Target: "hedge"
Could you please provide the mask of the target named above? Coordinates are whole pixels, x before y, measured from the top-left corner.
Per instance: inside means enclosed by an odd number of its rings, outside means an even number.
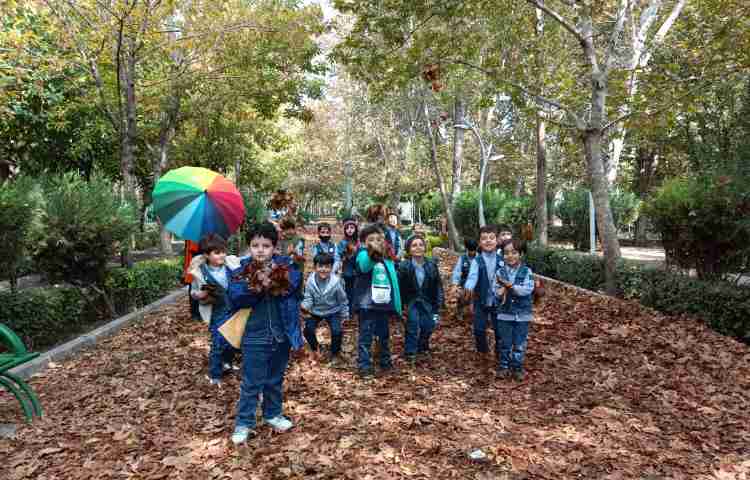
[[[81,289],[71,286],[52,286],[20,290],[16,295],[8,291],[0,292],[0,320],[19,335],[30,350],[43,351],[84,331],[94,323],[108,319],[101,298],[89,289]],[[136,263],[132,269],[128,270],[118,268],[111,271],[107,283],[107,290],[115,305],[117,314],[120,315],[153,302],[177,286],[182,265],[176,260],[150,260]]]
[[[750,287],[734,285],[719,281],[710,282],[674,273],[652,266],[646,266],[637,262],[622,260],[617,265],[618,291],[620,297],[637,300],[642,304],[668,314],[685,314],[701,318],[710,326],[720,333],[738,338],[746,343],[750,343]],[[569,250],[530,247],[525,261],[537,273],[593,291],[604,291],[604,263],[603,258]]]

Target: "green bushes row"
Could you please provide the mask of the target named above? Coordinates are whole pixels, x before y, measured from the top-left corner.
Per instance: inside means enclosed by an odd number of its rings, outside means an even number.
[[[55,286],[21,290],[17,293],[6,291],[0,292],[0,320],[18,334],[29,349],[39,351],[44,350],[83,332],[86,328],[98,321],[107,319],[104,299],[92,289],[69,286]],[[114,269],[109,276],[106,287],[107,293],[115,306],[117,314],[123,314],[152,302],[178,286],[178,279],[181,272],[181,265],[178,260],[150,260],[137,263],[132,269]]]
[[[750,287],[738,286],[719,281],[709,282],[630,261],[623,260],[618,263],[618,289],[621,297],[638,300],[642,304],[668,314],[687,314],[704,319],[712,328],[721,333],[735,337],[750,344]],[[590,290],[599,291],[604,289],[604,264],[602,258],[568,250],[530,247],[525,260],[534,272]]]

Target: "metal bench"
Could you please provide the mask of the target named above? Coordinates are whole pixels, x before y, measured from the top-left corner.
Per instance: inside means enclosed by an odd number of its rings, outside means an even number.
[[[0,343],[6,347],[7,351],[0,353],[0,385],[12,393],[20,403],[27,421],[31,422],[35,416],[40,418],[43,414],[42,409],[37,397],[26,382],[14,374],[10,373],[11,369],[30,361],[39,356],[39,353],[28,352],[20,338],[9,328],[0,322]]]

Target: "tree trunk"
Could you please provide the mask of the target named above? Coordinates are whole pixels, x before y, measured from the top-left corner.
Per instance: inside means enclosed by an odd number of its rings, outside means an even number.
[[[516,185],[514,191],[514,196],[515,198],[519,198],[524,190],[525,180],[523,176],[519,175],[516,179]]]
[[[547,202],[546,179],[547,160],[546,159],[546,121],[539,115],[537,116],[536,135],[537,152],[536,173],[536,224],[537,238],[540,245],[545,246],[548,244]]]
[[[426,132],[429,138],[430,146],[430,160],[436,176],[436,180],[439,188],[448,225],[448,229],[449,245],[452,250],[457,250],[461,243],[459,234],[456,228],[449,197],[443,176],[439,166],[436,137],[431,124],[431,119],[429,115],[429,111],[426,101],[423,108],[426,126]]]
[[[480,153],[481,157],[480,162],[480,178],[478,202],[478,208],[479,224],[480,228],[486,226],[486,221],[484,209],[484,203],[483,199],[484,195],[486,177],[489,161],[487,157],[489,157],[489,153],[485,153],[483,145]]]
[[[640,200],[645,201],[651,189],[654,177],[655,169],[658,163],[656,152],[655,150],[649,150],[640,146],[637,150],[637,154],[636,158],[637,162],[634,183],[635,190]],[[647,221],[645,217],[639,215],[639,217],[636,222],[635,240],[635,244],[639,246],[644,246],[647,242]]]
[[[465,128],[458,128],[454,127],[454,146],[453,151],[452,174],[453,175],[450,202],[452,211],[454,210],[458,196],[460,195],[462,187],[461,183],[464,142]],[[465,113],[465,106],[462,100],[458,94],[454,106],[454,125],[463,125]]]
[[[125,98],[125,115],[124,128],[121,135],[121,163],[120,167],[124,189],[127,196],[133,199],[135,191],[135,179],[134,175],[135,155],[137,135],[137,107],[135,89],[136,61],[134,47],[134,40],[128,39],[126,51],[126,65],[121,69],[122,77],[121,85],[124,90],[123,94]]]
[[[588,129],[584,134],[584,141],[588,172],[590,177],[593,197],[596,213],[597,230],[600,235],[600,239],[603,249],[605,264],[605,284],[606,292],[611,295],[616,294],[617,287],[616,268],[617,261],[621,255],[619,242],[610,207],[608,188],[609,184],[607,180],[601,155],[602,131],[595,129]]]

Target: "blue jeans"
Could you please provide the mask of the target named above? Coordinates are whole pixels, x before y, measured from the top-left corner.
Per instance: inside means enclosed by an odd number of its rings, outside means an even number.
[[[368,370],[372,368],[370,354],[370,348],[372,344],[374,335],[378,337],[380,344],[380,354],[379,363],[382,368],[389,368],[392,366],[389,342],[389,318],[392,313],[362,309],[359,313],[358,363],[359,370]]]
[[[336,313],[325,317],[312,316],[305,321],[304,335],[313,352],[318,350],[318,344],[316,332],[320,322],[324,321],[328,323],[331,333],[331,352],[333,356],[340,352],[342,331],[340,313]]]
[[[405,355],[412,355],[429,351],[429,339],[435,327],[432,311],[432,308],[422,302],[417,301],[409,308],[406,326],[405,351]]]
[[[283,381],[290,354],[290,343],[286,341],[282,343],[274,342],[270,344],[242,344],[243,355],[242,376],[239,401],[236,418],[236,427],[256,428],[256,410],[259,396],[262,392],[262,410],[263,418],[267,420],[281,415],[283,399]]]
[[[524,358],[527,347],[527,340],[530,322],[526,322],[495,320],[495,332],[496,344],[500,344],[499,369],[506,369],[510,368],[519,371],[523,371]]]
[[[353,318],[353,313],[352,311],[354,303],[354,291],[355,277],[344,277],[344,281],[345,291],[348,301],[350,310],[349,313],[349,318]]]
[[[235,350],[221,335],[217,330],[211,328],[211,342],[208,360],[209,376],[212,379],[220,379],[224,373],[223,368],[223,363],[231,363],[234,358]]]
[[[476,350],[481,353],[487,353],[489,350],[486,334],[488,325],[494,326],[494,320],[496,317],[496,313],[494,308],[488,309],[482,306],[479,301],[474,301],[474,308],[473,333],[474,331]],[[496,344],[496,354],[498,349]]]

